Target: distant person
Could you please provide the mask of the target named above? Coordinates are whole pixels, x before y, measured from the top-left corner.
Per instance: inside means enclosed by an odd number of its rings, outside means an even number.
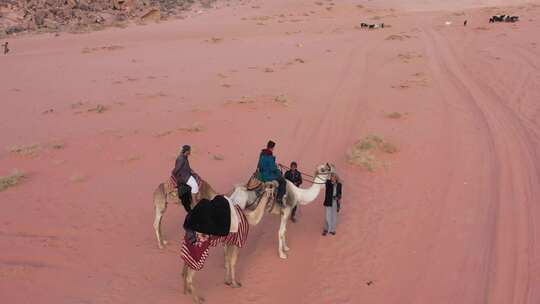
[[[464,21],[464,26],[467,26],[467,20]]]
[[[178,194],[179,199],[181,200],[182,204],[188,213],[191,211],[191,205],[194,200],[194,196],[199,192],[200,177],[191,169],[188,158],[191,153],[191,147],[188,145],[184,145],[181,150],[180,154],[177,158],[175,162],[175,166],[172,172],[172,176],[177,184]]]
[[[261,151],[259,157],[258,165],[257,167],[259,179],[263,182],[276,181],[278,182],[277,197],[277,203],[281,206],[283,206],[283,198],[285,194],[286,190],[286,182],[277,166],[276,161],[276,157],[272,154],[276,143],[270,140],[267,144],[266,148]]]
[[[337,218],[337,214],[340,210],[340,206],[342,194],[342,185],[336,173],[331,173],[330,180],[326,181],[325,188],[326,188],[325,195],[324,205],[325,209],[325,218],[324,229],[322,235],[325,236],[329,233],[335,236],[336,232]]]
[[[4,53],[5,55],[9,52],[8,43],[9,42],[6,42],[3,44],[2,45],[4,49]]]
[[[303,182],[301,173],[297,170],[297,164],[294,160],[290,165],[290,169],[285,173],[284,178],[292,182],[296,187],[299,187],[302,183]],[[291,215],[291,220],[292,222],[296,222],[296,214],[298,206],[298,205],[293,208]]]

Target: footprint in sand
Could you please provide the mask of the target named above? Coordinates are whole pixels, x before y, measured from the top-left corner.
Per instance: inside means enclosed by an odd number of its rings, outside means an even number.
[[[203,41],[209,43],[213,44],[217,44],[221,42],[223,42],[224,39],[220,37],[212,37],[209,39]]]

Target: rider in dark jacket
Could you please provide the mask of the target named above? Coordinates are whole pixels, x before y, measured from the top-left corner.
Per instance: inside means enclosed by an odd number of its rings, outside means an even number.
[[[262,150],[259,157],[258,166],[259,179],[264,182],[273,181],[278,181],[277,201],[279,204],[283,204],[283,197],[285,194],[286,186],[286,182],[277,166],[275,157],[273,154],[273,150],[275,146],[275,142],[269,141],[267,144],[267,148]]]
[[[191,152],[191,147],[188,145],[184,145],[180,154],[177,158],[175,162],[175,167],[172,171],[171,174],[175,181],[177,185],[178,192],[178,196],[187,213],[191,211],[191,205],[194,200],[193,195],[196,195],[199,191],[199,185],[200,177],[191,169],[188,158]]]

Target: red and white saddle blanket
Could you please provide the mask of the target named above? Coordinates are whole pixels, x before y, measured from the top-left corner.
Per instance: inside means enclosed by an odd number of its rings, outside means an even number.
[[[171,175],[168,181],[169,187],[169,188],[174,189],[178,188],[177,187],[177,184],[176,179],[172,176]]]
[[[181,252],[181,256],[185,263],[192,269],[197,271],[202,269],[209,253],[210,247],[214,247],[221,244],[226,245],[232,245],[242,248],[246,242],[249,231],[249,224],[244,214],[239,206],[235,205],[234,207],[239,220],[238,231],[229,233],[227,236],[210,236],[206,241],[198,241],[193,244],[188,241],[188,237],[186,232],[182,245]]]

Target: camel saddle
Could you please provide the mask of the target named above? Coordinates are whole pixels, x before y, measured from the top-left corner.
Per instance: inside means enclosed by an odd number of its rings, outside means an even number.
[[[249,191],[253,191],[259,188],[260,188],[263,183],[257,176],[257,173],[254,173],[248,181],[246,185],[246,189]]]

